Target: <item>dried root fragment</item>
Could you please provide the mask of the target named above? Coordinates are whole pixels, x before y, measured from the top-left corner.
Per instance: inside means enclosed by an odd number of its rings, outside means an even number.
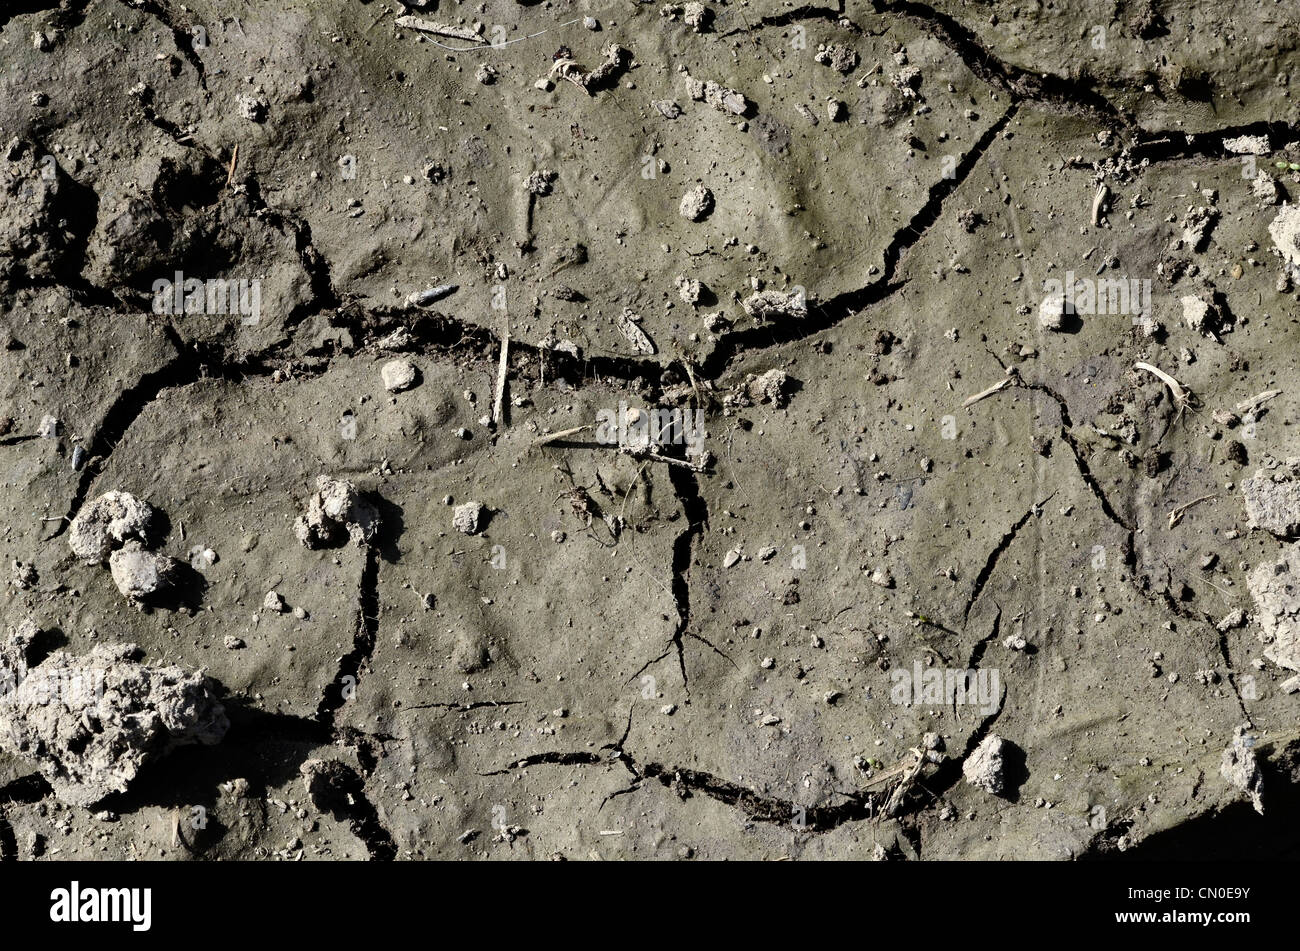
[[[1175,404],[1180,410],[1187,407],[1196,405],[1196,398],[1190,389],[1182,385],[1172,376],[1147,363],[1138,361],[1134,364],[1134,368],[1151,373],[1164,382],[1169,389]]]
[[[612,44],[604,50],[605,63],[588,72],[569,55],[558,56],[554,63],[550,72],[551,76],[563,79],[577,86],[590,95],[615,83],[620,75],[630,67],[632,60],[632,55],[630,51],[616,44]]]
[[[0,750],[33,760],[60,800],[74,805],[89,806],[111,794],[125,792],[145,763],[161,758],[178,746],[196,743],[211,745],[220,741],[230,725],[224,710],[203,670],[188,672],[178,667],[147,667],[133,660],[139,649],[133,644],[94,647],[89,653],[78,657],[59,650],[28,674],[13,692],[0,697]]]
[[[371,543],[378,531],[379,517],[377,509],[363,498],[352,483],[322,475],[317,478],[317,492],[309,498],[307,512],[295,521],[294,528],[297,538],[308,548],[319,548],[342,543],[345,537],[363,545]]]
[[[100,496],[84,506],[71,523],[68,540],[73,553],[85,564],[101,564],[114,551],[133,539],[146,545],[150,544],[149,531],[156,513],[149,504],[125,492],[111,491]]]

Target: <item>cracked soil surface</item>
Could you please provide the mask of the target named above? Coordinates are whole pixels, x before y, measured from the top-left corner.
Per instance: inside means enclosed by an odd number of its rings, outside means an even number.
[[[425,0],[8,0],[0,10],[0,624],[15,675],[134,643],[139,664],[202,673],[230,723],[218,742],[172,742],[113,726],[102,698],[21,746],[12,695],[0,696],[0,859],[956,859],[1295,855],[1300,706],[1284,648],[1296,616],[1274,611],[1265,634],[1248,578],[1296,544],[1248,517],[1241,483],[1299,454],[1300,246],[1284,234],[1300,181],[1300,109],[1291,94],[1300,24],[1285,2],[849,0],[839,7],[747,0],[695,4]],[[175,559],[157,595],[125,597],[108,566],[75,557],[70,521],[108,491],[128,492],[157,512],[146,539],[113,543]],[[48,764],[124,742],[143,760],[121,789],[87,805]],[[295,531],[323,475],[353,484],[356,506],[308,548]],[[688,423],[648,449],[607,434],[630,411]],[[978,698],[899,689],[952,671],[971,672]],[[1242,725],[1235,755],[1262,776],[1262,806],[1221,764]],[[1052,281],[1076,294],[1069,312],[1045,319]]]

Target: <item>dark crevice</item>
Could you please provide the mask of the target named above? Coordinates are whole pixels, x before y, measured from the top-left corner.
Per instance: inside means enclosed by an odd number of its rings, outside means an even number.
[[[1274,150],[1300,137],[1300,125],[1278,121],[1258,121],[1250,123],[1195,133],[1159,131],[1141,133],[1134,144],[1124,151],[1124,156],[1132,162],[1145,162],[1155,163],[1202,158],[1209,159],[1240,159],[1245,157],[1227,150],[1223,144],[1225,139],[1246,136],[1267,136]],[[1257,156],[1259,163],[1263,166],[1263,156]]]
[[[1126,532],[1130,539],[1134,531],[1134,526],[1120,517],[1092,472],[1084,451],[1073,431],[1073,423],[1065,397],[1047,384],[1026,382],[1022,384],[1027,388],[1045,394],[1057,404],[1061,418],[1060,436],[1070,449],[1077,469],[1086,485],[1097,500],[1103,512],[1109,520]]]
[[[939,179],[929,187],[927,200],[906,224],[897,229],[882,253],[883,269],[878,278],[861,288],[841,293],[823,303],[809,301],[807,318],[782,325],[766,325],[732,333],[724,337],[701,365],[702,375],[714,379],[742,352],[801,340],[834,326],[859,311],[888,297],[904,285],[893,280],[903,252],[915,245],[940,218],[944,201],[967,179],[984,154],[1015,116],[1019,107],[1014,102],[999,119],[985,131],[957,165],[952,176]]]
[[[351,678],[351,688],[357,689],[364,665],[368,664],[377,641],[380,611],[378,590],[379,554],[377,547],[367,546],[365,553],[365,561],[359,585],[357,616],[353,648],[341,661],[336,676],[326,688],[317,710],[317,718],[328,726],[333,727],[336,713],[348,700],[346,679]]]
[[[177,48],[195,71],[200,86],[207,91],[205,67],[195,48],[192,25],[181,25],[176,16],[170,9],[165,0],[122,0],[128,7],[142,11],[160,21],[170,32]]]
[[[1138,126],[1134,117],[1118,108],[1102,95],[1082,81],[1028,70],[1002,61],[970,30],[953,17],[926,5],[908,0],[870,0],[874,12],[895,14],[914,23],[938,41],[955,52],[979,79],[1006,92],[1016,99],[1029,101],[1082,117],[1110,129],[1135,131]]]
[[[963,613],[963,621],[968,619],[970,611],[984,589],[1001,557],[1014,541],[1020,531],[1029,520],[1037,515],[1053,495],[1049,495],[1046,499],[1033,504],[999,540],[986,558],[985,562],[977,576],[971,592],[967,599]]]
[[[754,822],[794,824],[802,831],[826,832],[846,823],[872,819],[879,814],[879,796],[871,793],[841,793],[847,800],[837,805],[804,805],[777,797],[765,796],[749,788],[704,771],[668,766],[654,762],[639,765],[631,755],[619,748],[618,757],[640,779],[655,780],[684,799],[699,794],[740,810]],[[504,768],[484,775],[495,776],[538,765],[577,766],[611,764],[614,758],[584,751],[571,753],[554,752],[537,754],[518,760]],[[617,793],[625,794],[639,787],[635,784]]]
[[[186,385],[198,377],[193,358],[189,353],[180,352],[159,369],[146,374],[134,385],[122,390],[107,411],[86,448],[89,460],[81,471],[78,483],[64,520],[57,522],[50,539],[59,537],[80,510],[94,481],[125,434],[150,404],[154,402],[165,389]]]
[[[46,12],[51,14],[47,24],[57,31],[65,31],[79,25],[84,19],[90,0],[16,0],[5,0],[4,9],[0,10],[0,31],[4,30],[11,21],[17,17]]]
[[[330,813],[336,820],[346,822],[351,832],[363,842],[372,861],[391,861],[396,858],[397,848],[391,833],[382,825],[378,811],[365,794],[365,779],[351,767],[339,760],[331,760],[318,776],[311,790],[313,804]]]
[[[682,505],[687,524],[673,541],[671,590],[677,611],[678,619],[668,647],[662,654],[645,664],[634,674],[633,678],[675,650],[684,687],[689,697],[689,678],[686,666],[684,639],[689,636],[701,642],[726,659],[731,659],[707,640],[691,631],[691,611],[689,577],[695,542],[708,526],[708,511],[694,471],[677,466],[669,466],[668,477]]]

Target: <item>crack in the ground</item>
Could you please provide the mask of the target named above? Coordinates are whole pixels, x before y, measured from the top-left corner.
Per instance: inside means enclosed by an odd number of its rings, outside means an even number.
[[[678,615],[678,620],[668,646],[663,653],[645,663],[628,680],[634,680],[646,670],[675,651],[685,691],[689,698],[689,678],[686,667],[684,638],[689,637],[698,641],[735,666],[731,657],[696,631],[691,630],[692,618],[690,596],[689,576],[696,542],[707,528],[709,523],[708,509],[700,490],[695,471],[670,465],[668,476],[682,506],[687,524],[674,541],[671,569],[672,576],[671,591]]]
[[[1034,503],[1002,536],[986,558],[985,562],[977,576],[963,611],[963,624],[969,617],[970,611],[990,579],[1001,557],[1014,541],[1020,531],[1029,520],[1041,513],[1043,507],[1053,497],[1054,493],[1040,502]]]
[[[655,780],[684,799],[697,793],[741,811],[755,822],[791,825],[799,830],[817,833],[826,832],[846,823],[874,819],[879,815],[880,794],[839,792],[847,801],[836,805],[806,805],[777,797],[763,795],[748,787],[724,779],[708,772],[650,762],[642,764],[619,746],[612,744],[603,749],[616,751],[614,756],[583,751],[570,753],[552,752],[531,755],[515,761],[503,768],[483,775],[496,776],[538,765],[584,766],[591,765],[610,765],[620,760],[638,779],[638,783],[618,792],[623,795],[638,787],[641,780]]]
[[[52,789],[44,777],[39,774],[30,774],[11,781],[0,787],[0,862],[8,862],[17,861],[19,857],[18,846],[14,829],[4,812],[3,807],[9,804],[35,804],[51,793]]]
[[[1136,526],[1120,517],[1092,472],[1081,445],[1073,433],[1074,425],[1065,396],[1043,382],[1032,383],[1022,379],[1016,374],[1016,386],[1045,394],[1057,404],[1062,419],[1058,432],[1071,451],[1077,469],[1085,485],[1096,499],[1104,515],[1124,533],[1121,549],[1122,563],[1129,571],[1127,578],[1136,594],[1149,603],[1165,608],[1183,619],[1208,625],[1215,633],[1219,652],[1226,668],[1227,679],[1235,694],[1244,718],[1250,719],[1232,665],[1226,633],[1218,630],[1217,623],[1208,613],[1196,611],[1180,603],[1167,589],[1158,593],[1148,590],[1136,575],[1137,557],[1135,548]],[[968,614],[973,600],[966,605]]]
[[[337,711],[350,699],[349,692],[357,690],[364,667],[368,664],[377,642],[380,610],[378,587],[379,563],[380,556],[377,547],[373,543],[365,547],[365,560],[358,588],[358,604],[353,649],[341,659],[336,675],[326,687],[316,713],[317,718],[328,727],[333,728]]]
[[[965,64],[979,79],[1008,93],[1016,100],[1030,101],[1083,117],[1104,127],[1134,132],[1137,128],[1136,120],[1082,82],[1051,74],[1031,71],[1005,62],[999,58],[970,30],[953,17],[926,5],[908,0],[869,0],[873,9],[878,14],[892,14],[913,23],[959,56]]]
[[[4,30],[11,21],[17,17],[46,12],[52,13],[49,24],[54,30],[62,32],[77,26],[84,20],[86,10],[91,0],[6,0],[6,9],[0,12],[0,31]]]
[[[198,83],[207,92],[206,69],[196,50],[194,42],[193,24],[186,26],[179,25],[176,15],[171,11],[166,0],[118,0],[128,7],[140,11],[156,19],[168,29],[178,50],[196,72]]]
[[[986,130],[956,166],[951,177],[942,177],[928,188],[927,199],[905,224],[895,231],[882,253],[883,267],[877,278],[860,288],[840,293],[821,304],[810,300],[807,318],[783,325],[766,325],[727,334],[701,364],[701,375],[714,380],[741,354],[799,341],[830,328],[862,310],[888,297],[904,285],[893,280],[903,253],[922,239],[930,228],[940,219],[944,202],[964,183],[985,153],[1018,112],[1019,104],[1013,103],[999,119]]]

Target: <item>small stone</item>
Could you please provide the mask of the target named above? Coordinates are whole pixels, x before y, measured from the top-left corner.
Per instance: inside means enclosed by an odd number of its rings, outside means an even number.
[[[146,545],[150,543],[149,533],[155,514],[152,506],[128,493],[111,490],[82,507],[70,525],[68,536],[69,545],[75,556],[85,564],[100,564],[114,551],[130,540],[136,540]]]
[[[963,775],[968,783],[993,795],[1001,795],[1006,789],[1005,764],[1005,755],[1008,745],[1002,738],[995,734],[989,734],[976,748],[963,764]]]
[[[485,506],[480,502],[471,500],[456,507],[453,514],[453,526],[456,530],[469,535],[479,534],[483,527]]]
[[[138,542],[130,541],[122,548],[112,553],[109,558],[110,571],[114,582],[122,594],[132,601],[142,601],[171,585],[178,564],[170,557],[143,550]]]
[[[1070,308],[1063,295],[1048,295],[1040,304],[1039,313],[1039,324],[1043,329],[1055,332],[1060,331],[1064,328],[1066,319],[1070,312]]]
[[[236,98],[236,104],[240,117],[247,120],[260,123],[265,121],[269,107],[268,100],[259,96],[243,95]]]
[[[696,222],[700,221],[707,217],[714,209],[714,197],[712,193],[707,187],[697,184],[685,193],[681,200],[679,208],[680,214],[689,221]]]
[[[1264,811],[1262,796],[1263,777],[1258,760],[1254,737],[1250,736],[1246,724],[1237,727],[1230,743],[1224,752],[1221,763],[1221,774],[1230,784],[1247,795],[1257,813],[1262,815]]]
[[[285,613],[288,609],[287,605],[283,597],[276,590],[271,590],[266,595],[264,599],[263,606],[265,610],[277,613]]]
[[[416,368],[410,361],[403,359],[394,359],[384,364],[381,370],[381,376],[385,389],[390,392],[400,392],[411,388],[416,384],[417,372]]]

